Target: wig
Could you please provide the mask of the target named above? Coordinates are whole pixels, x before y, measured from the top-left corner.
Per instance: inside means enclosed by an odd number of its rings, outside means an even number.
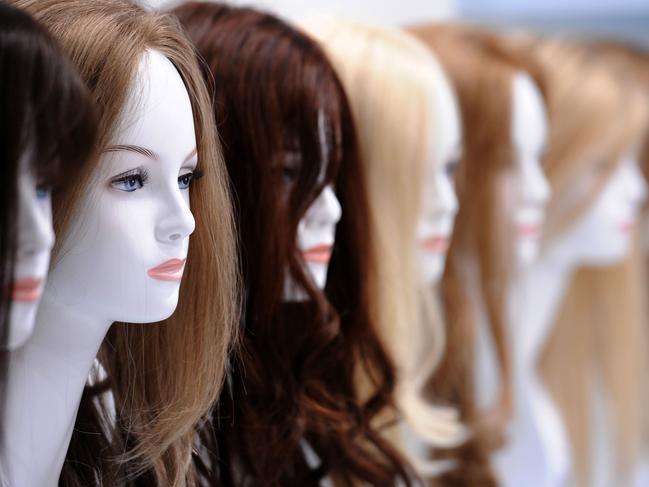
[[[647,332],[638,249],[634,249],[624,263],[610,267],[593,269],[583,266],[577,270],[565,295],[550,338],[544,350],[540,366],[543,377],[560,409],[572,443],[575,472],[580,485],[589,485],[590,421],[593,404],[592,387],[594,378],[603,384],[607,395],[609,417],[615,436],[616,483],[624,486],[630,469],[637,460],[640,438],[643,432],[641,421],[647,384],[646,372]],[[647,129],[647,109],[639,90],[599,60],[592,50],[564,41],[525,40],[523,50],[540,64],[546,87],[550,122],[549,144],[545,164],[553,195],[548,208],[546,237],[548,241],[567,229],[588,208],[624,155],[639,147]],[[593,175],[588,197],[575,201],[570,189],[587,173]]]
[[[210,485],[317,485],[325,475],[344,484],[383,485],[410,484],[408,468],[372,424],[374,417],[389,405],[394,381],[391,365],[372,328],[366,283],[373,266],[365,183],[351,112],[344,91],[329,62],[315,42],[277,18],[254,10],[217,4],[190,2],[174,9],[204,61],[205,77],[214,81],[215,118],[224,142],[225,157],[235,195],[241,242],[241,268],[245,284],[245,311],[242,323],[242,351],[213,417],[215,466]],[[298,223],[322,189],[331,183],[342,206],[325,292],[317,290],[304,270],[305,263],[296,245]],[[305,303],[285,303],[283,298],[286,272],[310,297]],[[361,396],[354,380],[357,367],[367,370],[375,386],[370,397]],[[309,461],[308,449],[316,453],[316,461]]]
[[[232,214],[226,173],[217,139],[208,95],[191,46],[172,16],[147,12],[128,0],[16,0],[15,4],[29,11],[48,28],[71,58],[91,92],[99,112],[99,135],[95,160],[85,172],[67,180],[53,199],[55,229],[62,244],[70,222],[75,216],[86,182],[101,161],[100,157],[118,126],[118,121],[143,53],[150,48],[162,53],[174,64],[186,86],[193,110],[199,166],[206,176],[190,188],[191,209],[197,225],[189,244],[189,254],[175,314],[157,326],[136,326],[119,322],[113,325],[99,353],[99,360],[107,375],[107,380],[94,379],[84,393],[62,478],[64,485],[118,484],[123,481],[170,486],[193,485],[193,470],[190,462],[196,430],[216,399],[222,386],[231,340],[235,332],[238,309],[236,259]],[[113,394],[115,412],[103,399],[102,391],[108,387]],[[52,254],[56,263],[58,245]]]
[[[434,372],[444,347],[444,330],[433,294],[424,284],[418,271],[417,238],[417,225],[422,209],[425,162],[430,159],[430,147],[436,143],[437,123],[444,123],[435,116],[441,88],[452,93],[452,88],[433,55],[413,37],[395,29],[373,27],[333,18],[319,18],[306,23],[305,27],[320,40],[331,59],[348,93],[359,129],[361,144],[367,167],[367,184],[370,201],[370,230],[374,240],[377,269],[370,284],[372,310],[378,333],[397,368],[396,401],[403,419],[428,444],[440,447],[456,446],[463,438],[463,430],[453,409],[439,407],[423,399],[423,388]]]
[[[3,187],[0,198],[0,289],[8,289],[13,281],[13,266],[18,250],[19,238],[17,225],[18,215],[18,177],[23,158],[28,157],[27,165],[40,185],[51,187],[80,170],[92,151],[96,128],[93,108],[88,92],[72,65],[50,35],[26,13],[5,4],[0,4],[0,64],[6,67],[0,74],[0,148],[2,155],[0,170]],[[11,302],[10,294],[3,291],[0,295],[0,343],[6,343]]]
[[[491,34],[474,28],[450,25],[423,25],[410,29],[436,52],[456,87],[461,104],[464,140],[464,151],[457,178],[457,189],[460,206],[456,220],[444,277],[441,284],[442,300],[448,327],[447,347],[437,375],[430,385],[430,394],[458,405],[464,418],[472,429],[472,440],[458,451],[460,463],[453,475],[461,476],[467,484],[484,484],[489,476],[488,455],[492,448],[502,445],[506,424],[512,409],[511,369],[507,336],[506,295],[512,276],[511,258],[516,238],[512,211],[505,190],[506,177],[515,170],[512,130],[513,79],[520,71],[529,74],[542,92],[543,88],[535,68],[509,51]],[[474,364],[476,305],[485,311],[489,329],[496,351],[501,389],[494,408],[487,411],[478,411],[475,397]],[[468,290],[477,287],[478,304]],[[476,272],[467,271],[468,261],[475,266]]]
[[[47,187],[57,187],[60,182],[75,176],[92,153],[96,130],[96,122],[90,96],[73,66],[49,34],[26,13],[0,2],[0,66],[4,66],[0,73],[0,178],[2,185],[0,200],[0,342],[3,346],[8,339],[11,302],[11,286],[14,279],[14,265],[21,252],[21,239],[18,226],[18,180],[23,164],[32,171],[38,184]],[[8,354],[0,353],[0,416],[3,412],[4,387]],[[0,459],[4,443],[3,433],[0,429]]]

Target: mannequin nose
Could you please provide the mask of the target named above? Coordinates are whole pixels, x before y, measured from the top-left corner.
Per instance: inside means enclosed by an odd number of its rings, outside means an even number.
[[[327,185],[313,203],[309,211],[309,219],[318,224],[323,225],[334,225],[338,223],[342,216],[342,209],[339,201],[331,185]]]
[[[550,197],[551,193],[551,189],[548,181],[542,169],[539,161],[533,161],[530,165],[522,170],[522,189],[523,197],[526,202],[532,203],[541,206],[545,205]]]
[[[638,206],[642,205],[647,198],[648,192],[648,188],[646,180],[639,167],[638,161],[634,159],[629,162],[627,173],[627,193],[632,200],[634,204]]]
[[[33,187],[31,188],[20,187],[19,208],[18,251],[20,255],[28,256],[52,249],[55,239],[52,223],[51,210],[51,196],[48,194],[41,199],[36,195]]]
[[[156,228],[156,238],[159,242],[172,244],[181,242],[187,237],[192,234],[195,228],[195,221],[188,202],[183,197],[181,194],[174,194],[171,198],[163,217],[159,222]]]
[[[455,189],[454,184],[450,177],[445,174],[438,178],[437,184],[435,186],[435,194],[427,196],[432,200],[436,202],[433,209],[434,213],[441,214],[448,214],[454,216],[457,212],[459,206]]]

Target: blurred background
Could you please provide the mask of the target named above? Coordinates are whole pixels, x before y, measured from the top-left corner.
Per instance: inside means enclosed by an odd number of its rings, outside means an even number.
[[[228,3],[256,7],[275,12],[281,16],[293,20],[323,13],[339,15],[373,23],[388,25],[399,25],[439,19],[459,19],[500,28],[521,27],[541,32],[559,33],[568,35],[591,36],[621,39],[643,45],[649,45],[649,0],[429,0],[375,0],[370,3],[365,0],[266,0],[249,1],[233,0]],[[148,4],[154,8],[167,7],[178,3],[173,0],[147,0]]]

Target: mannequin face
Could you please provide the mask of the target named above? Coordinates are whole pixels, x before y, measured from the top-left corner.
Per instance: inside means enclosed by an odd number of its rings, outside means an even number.
[[[324,289],[332,250],[335,239],[335,229],[342,216],[341,206],[331,185],[324,188],[299,222],[297,234],[297,246],[303,257],[308,271],[317,289]]]
[[[195,133],[190,99],[180,76],[170,61],[159,52],[147,51],[143,55],[114,139],[100,159],[86,190],[57,262],[53,266],[47,290],[50,296],[90,316],[111,321],[154,322],[170,317],[176,307],[190,236],[194,229],[194,220],[189,203],[189,188],[197,162]]]
[[[548,131],[546,114],[542,96],[532,79],[526,73],[519,73],[513,79],[512,127],[511,132],[517,178],[516,187],[518,202],[515,217],[517,240],[517,252],[520,264],[526,266],[532,263],[538,256],[546,207],[550,194],[550,188],[542,168],[542,159]]]
[[[460,115],[454,93],[441,82],[435,110],[435,127],[436,133],[431,136],[431,146],[425,167],[422,208],[417,228],[418,251],[421,276],[425,284],[434,284],[439,282],[444,270],[446,256],[456,214],[458,210],[458,203],[454,187],[454,177],[461,151],[461,134]]]
[[[18,183],[18,245],[14,276],[7,348],[11,350],[19,347],[27,341],[33,330],[43,284],[48,270],[51,250],[54,243],[54,235],[52,227],[51,198],[50,191],[39,186],[29,168],[21,167]]]
[[[599,266],[616,265],[627,256],[630,250],[635,225],[647,193],[647,187],[639,167],[637,159],[633,156],[627,154],[620,162],[593,203],[571,228],[554,243],[561,252],[571,255],[580,264]],[[587,181],[580,187],[574,188],[577,194],[585,194]]]

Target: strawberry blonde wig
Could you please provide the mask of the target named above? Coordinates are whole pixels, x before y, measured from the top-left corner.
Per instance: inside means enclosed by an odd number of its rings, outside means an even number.
[[[397,369],[396,403],[405,421],[428,444],[441,447],[459,444],[463,437],[463,429],[456,419],[455,410],[436,406],[423,398],[423,388],[433,373],[444,348],[444,330],[431,290],[424,286],[417,265],[417,225],[422,208],[425,161],[430,159],[430,148],[435,142],[437,124],[445,123],[436,116],[440,93],[445,90],[452,94],[451,87],[433,55],[412,36],[396,29],[373,27],[335,18],[318,18],[303,24],[307,31],[321,41],[339,75],[348,94],[360,136],[360,143],[366,166],[367,187],[370,200],[370,228],[374,241],[377,265],[371,284],[371,304],[379,334]]]
[[[55,195],[53,206],[55,229],[61,243],[65,241],[67,228],[81,200],[84,186],[101,160],[101,156],[115,130],[142,55],[149,48],[164,54],[175,66],[184,82],[191,102],[196,130],[198,165],[206,176],[190,188],[191,208],[196,221],[196,229],[190,239],[187,264],[175,313],[157,326],[143,326],[121,323],[114,324],[99,352],[99,361],[106,373],[107,379],[95,378],[84,392],[62,479],[64,485],[114,484],[118,481],[144,480],[150,484],[170,486],[193,485],[192,448],[197,427],[217,397],[224,379],[227,359],[237,320],[237,278],[233,226],[227,179],[212,117],[209,98],[192,48],[172,16],[147,12],[129,0],[17,0],[12,3],[28,11],[50,30],[77,67],[95,102],[99,117],[99,137],[93,164]],[[115,410],[98,394],[108,389],[112,394]],[[59,244],[52,255],[55,261]]]

